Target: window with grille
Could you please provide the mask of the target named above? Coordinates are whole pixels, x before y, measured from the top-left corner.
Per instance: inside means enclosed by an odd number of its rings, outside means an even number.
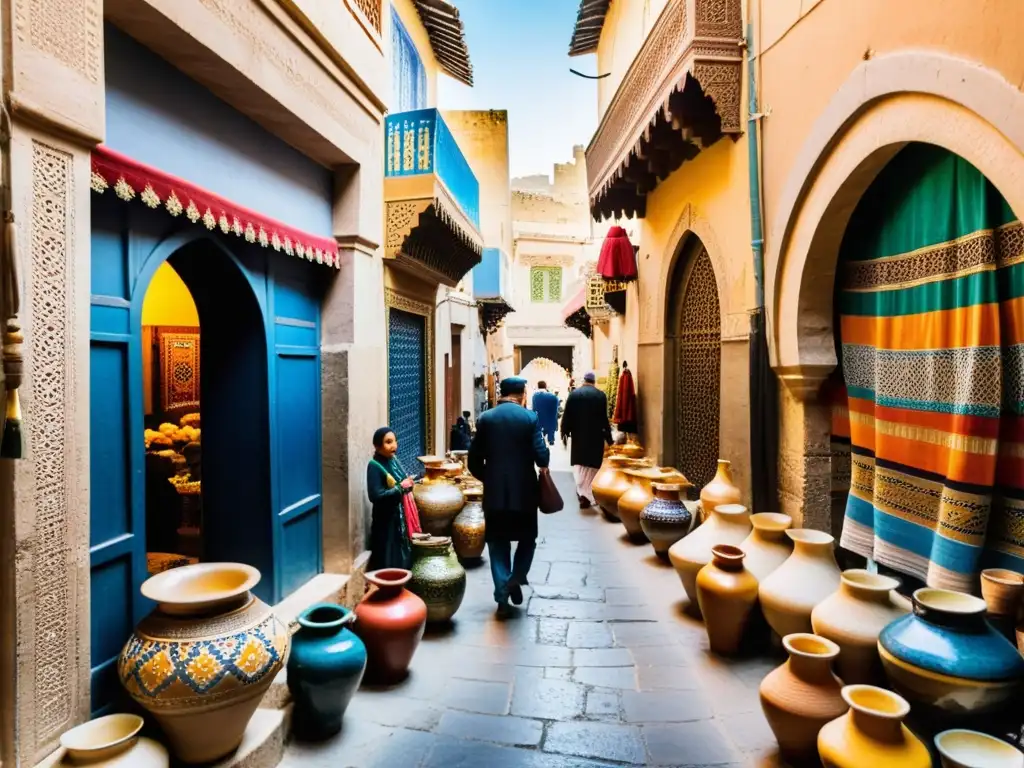
[[[531,297],[531,303],[547,303],[558,302],[562,300],[562,267],[532,267],[530,271]]]
[[[397,103],[391,107],[393,112],[403,112],[427,108],[427,79],[424,65],[412,39],[394,7],[392,5],[392,64],[393,90]]]

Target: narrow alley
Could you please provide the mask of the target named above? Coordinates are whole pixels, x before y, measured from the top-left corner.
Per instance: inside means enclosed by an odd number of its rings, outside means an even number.
[[[553,473],[567,506],[562,512],[541,518],[537,553],[520,613],[504,622],[495,618],[487,563],[469,570],[467,594],[450,631],[428,632],[414,658],[409,679],[389,689],[361,687],[346,712],[343,733],[329,742],[312,745],[292,743],[281,765],[285,768],[481,768],[595,768],[606,765],[713,766],[774,766],[775,743],[758,703],[758,683],[779,661],[765,657],[732,661],[710,655],[703,625],[680,612],[685,596],[674,569],[656,559],[650,546],[627,543],[621,525],[606,522],[596,510],[578,510],[570,472]]]

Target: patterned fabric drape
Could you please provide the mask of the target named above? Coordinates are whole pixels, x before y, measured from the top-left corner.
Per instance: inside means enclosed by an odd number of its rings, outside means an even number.
[[[844,237],[837,280],[843,372],[848,398],[845,411],[840,403],[834,411],[838,437],[849,427],[852,460],[851,481],[841,542],[844,547],[935,586],[974,592],[979,568],[993,564],[1024,571],[1024,251],[1024,230],[995,188],[968,162],[932,145],[909,144],[881,172],[855,210]]]
[[[392,114],[426,108],[428,99],[426,71],[421,58],[412,39],[401,20],[396,9],[392,5],[392,30],[391,35],[393,91],[397,102],[391,106]]]

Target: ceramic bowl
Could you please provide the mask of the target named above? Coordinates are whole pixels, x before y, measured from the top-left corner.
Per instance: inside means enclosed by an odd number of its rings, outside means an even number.
[[[1024,768],[1024,755],[1015,747],[997,738],[975,731],[960,729],[952,729],[938,734],[935,738],[935,744],[940,756],[943,768]]]
[[[144,723],[143,718],[133,714],[113,714],[87,722],[64,733],[60,738],[60,742],[66,753],[66,757],[75,762],[96,762],[110,757],[123,751],[135,741]]]

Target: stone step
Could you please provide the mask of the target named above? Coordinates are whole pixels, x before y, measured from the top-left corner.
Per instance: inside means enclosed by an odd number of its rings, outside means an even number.
[[[275,768],[283,757],[291,720],[291,705],[278,709],[269,709],[261,708],[256,711],[249,723],[240,746],[232,755],[214,764],[210,768]]]

